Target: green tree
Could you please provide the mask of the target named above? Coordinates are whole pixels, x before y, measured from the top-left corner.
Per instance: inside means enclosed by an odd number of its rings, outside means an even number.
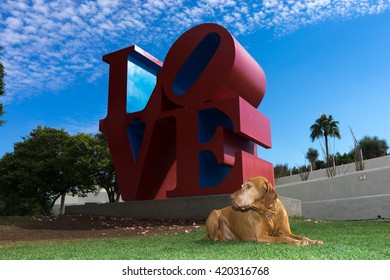
[[[290,175],[289,171],[288,164],[276,164],[274,167],[274,175],[276,179],[282,177],[284,177]]]
[[[39,126],[39,127],[31,132],[27,137],[23,137],[23,142],[14,143],[14,153],[16,158],[20,163],[19,170],[23,175],[19,181],[18,187],[27,195],[33,194],[45,214],[49,215],[54,202],[58,199],[65,190],[62,183],[64,174],[63,170],[64,166],[63,157],[65,150],[66,143],[70,138],[69,134],[63,130]]]
[[[339,122],[334,120],[332,116],[332,115],[327,116],[323,113],[315,122],[310,128],[311,132],[310,137],[313,143],[315,139],[319,139],[323,137],[325,142],[325,154],[326,158],[327,166],[329,166],[329,137],[337,137],[339,140],[341,137],[338,125]]]
[[[322,160],[316,160],[315,165],[317,170],[320,169],[325,169],[326,167],[326,163]]]
[[[0,182],[6,182],[8,188],[11,188],[12,193],[18,197],[34,198],[45,214],[49,215],[56,200],[60,197],[66,194],[75,195],[84,195],[88,192],[95,190],[92,168],[94,154],[91,143],[94,138],[90,135],[82,134],[71,136],[63,130],[39,126],[20,142],[14,144],[14,152],[6,157],[6,164],[2,163],[1,165],[3,169],[0,178]]]
[[[315,170],[316,168],[316,162],[319,156],[319,154],[317,150],[313,148],[309,148],[306,154],[306,158],[308,159],[310,163],[311,171]]]
[[[61,206],[60,213],[64,213],[65,196],[68,194],[73,196],[77,195],[82,197],[87,195],[87,193],[96,191],[95,179],[94,175],[95,143],[96,142],[94,138],[91,134],[79,133],[69,138],[64,148],[64,152],[59,159],[63,164],[63,169],[61,172],[62,177],[60,182],[62,185],[61,189],[63,190],[61,194]]]
[[[14,153],[6,153],[0,161],[0,215],[6,216],[17,215],[29,215],[42,214],[42,210],[37,201],[33,193],[25,191],[25,186],[20,184],[27,179],[26,175],[21,168],[22,163],[17,159]]]
[[[369,159],[387,155],[387,151],[389,147],[386,140],[384,139],[380,139],[376,136],[372,137],[366,136],[359,141],[359,145],[362,150],[364,160],[365,159]]]
[[[354,157],[355,156],[351,153],[343,153],[345,154],[336,153],[335,156],[335,160],[337,165],[340,165],[353,163],[355,162]]]
[[[94,136],[96,141],[94,149],[95,153],[95,161],[94,172],[95,184],[101,188],[105,189],[107,193],[110,202],[118,202],[120,197],[120,191],[116,179],[115,171],[107,141],[105,135],[101,133],[99,133]]]
[[[293,175],[295,175],[299,174],[300,170],[301,169],[295,166],[294,166],[290,169],[290,173]]]
[[[1,62],[1,55],[2,47],[0,47],[0,97],[5,95],[5,84],[4,82],[5,72],[3,64]],[[4,114],[4,107],[2,103],[0,103],[0,116],[1,118]],[[5,121],[0,119],[0,126],[4,125]]]

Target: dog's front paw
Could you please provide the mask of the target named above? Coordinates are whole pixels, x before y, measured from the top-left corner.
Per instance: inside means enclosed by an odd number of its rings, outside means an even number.
[[[303,240],[297,240],[295,244],[298,245],[305,246],[306,245],[310,245],[310,241],[305,239],[301,239]]]
[[[316,245],[323,245],[324,244],[322,240],[312,240],[313,243],[311,244]]]

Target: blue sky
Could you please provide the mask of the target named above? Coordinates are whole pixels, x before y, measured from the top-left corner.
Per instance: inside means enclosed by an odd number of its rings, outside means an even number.
[[[205,22],[219,23],[228,29],[264,69],[267,77],[267,91],[259,108],[271,121],[273,148],[269,150],[259,149],[260,157],[273,163],[288,163],[290,167],[305,164],[304,154],[310,146],[321,151],[319,141],[311,143],[309,128],[322,113],[331,114],[339,123],[342,139],[332,142],[333,150],[341,153],[348,152],[353,145],[349,125],[359,140],[365,135],[377,136],[390,142],[390,1],[319,0],[307,1],[275,1],[208,0],[196,1],[175,0],[161,1],[81,1],[59,0],[44,1],[2,0],[0,4],[0,44],[3,48],[2,61],[6,70],[6,96],[0,99],[5,105],[7,124],[0,128],[0,157],[13,149],[13,144],[39,125],[65,129],[72,134],[80,132],[98,133],[98,121],[106,116],[107,97],[108,67],[101,59],[104,54],[135,44],[162,61],[174,41],[189,28]],[[141,100],[140,95],[133,95],[131,100]]]

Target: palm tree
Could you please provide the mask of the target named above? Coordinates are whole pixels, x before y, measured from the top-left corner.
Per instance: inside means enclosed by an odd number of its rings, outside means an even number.
[[[313,148],[309,148],[306,154],[306,158],[310,161],[311,171],[315,170],[316,168],[316,162],[318,158],[319,155],[317,150]]]
[[[329,149],[328,138],[331,137],[337,137],[339,140],[341,137],[338,125],[339,122],[334,120],[332,116],[332,115],[327,116],[323,113],[315,122],[310,128],[311,132],[310,139],[314,142],[315,139],[320,139],[318,138],[324,137],[325,142],[326,156],[326,161],[328,166],[329,153]]]

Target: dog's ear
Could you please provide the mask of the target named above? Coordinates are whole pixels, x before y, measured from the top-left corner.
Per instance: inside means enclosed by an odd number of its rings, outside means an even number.
[[[265,194],[264,199],[264,203],[267,208],[272,208],[271,204],[278,198],[278,194],[276,192],[274,187],[269,182],[265,182],[263,183],[263,187]]]

